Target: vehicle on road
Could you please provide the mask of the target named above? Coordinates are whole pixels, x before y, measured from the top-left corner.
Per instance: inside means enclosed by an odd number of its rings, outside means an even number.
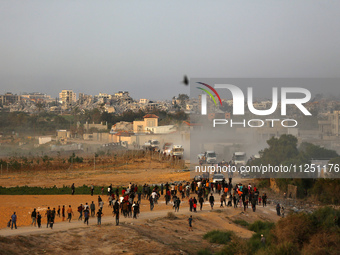
[[[222,182],[225,178],[223,174],[221,173],[215,173],[213,176],[213,183]]]
[[[182,159],[184,155],[184,149],[182,145],[173,145],[170,151],[170,156],[180,158],[178,159]]]
[[[246,165],[247,160],[246,159],[246,153],[244,152],[235,152],[233,155],[233,159],[232,157],[233,162],[236,166],[245,165]]]
[[[206,151],[204,157],[205,157],[205,161],[207,161],[204,163],[211,164],[216,164],[217,162],[217,156],[215,152],[216,151]]]

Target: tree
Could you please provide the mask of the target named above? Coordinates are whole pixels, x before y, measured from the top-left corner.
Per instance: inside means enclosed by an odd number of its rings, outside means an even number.
[[[261,158],[257,160],[253,160],[258,164],[265,164],[278,165],[286,161],[297,157],[299,152],[298,153],[297,144],[297,139],[295,136],[289,135],[283,135],[279,138],[277,138],[273,137],[267,141],[269,148],[267,148],[260,152],[261,156]]]
[[[304,142],[300,145],[299,150],[299,151],[305,153],[308,158],[311,159],[329,159],[334,158],[339,156],[336,152],[336,151],[323,148],[319,146],[306,142]]]

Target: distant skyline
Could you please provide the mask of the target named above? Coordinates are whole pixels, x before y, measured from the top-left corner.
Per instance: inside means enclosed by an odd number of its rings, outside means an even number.
[[[129,91],[131,96],[136,99],[143,98],[154,100],[170,99],[180,93],[189,94],[189,87],[180,84],[185,74],[190,78],[204,77],[209,78],[250,77],[339,77],[340,70],[340,24],[339,19],[340,3],[335,1],[317,1],[313,0],[295,1],[212,1],[129,1],[62,1],[0,1],[0,94],[7,93],[40,92],[56,97],[62,89],[71,89],[77,93],[96,95],[100,92],[112,94],[120,90]],[[324,95],[339,94],[335,88],[318,88]]]

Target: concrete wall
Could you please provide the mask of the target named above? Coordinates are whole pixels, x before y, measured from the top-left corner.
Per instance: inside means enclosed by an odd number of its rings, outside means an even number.
[[[38,138],[39,140],[39,144],[44,144],[49,142],[53,139],[50,137],[40,137]]]

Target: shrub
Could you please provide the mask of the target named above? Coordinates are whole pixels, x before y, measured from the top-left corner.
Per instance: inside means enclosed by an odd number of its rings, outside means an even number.
[[[231,231],[224,231],[214,230],[205,234],[203,237],[205,239],[212,243],[225,244],[229,243],[231,240],[232,235],[233,237],[233,232]]]
[[[273,247],[272,246],[272,250],[270,254],[283,255],[292,255],[290,254],[299,255],[300,253],[300,252],[297,245],[293,243],[289,242],[285,242]]]
[[[253,251],[249,251],[248,248],[246,241],[239,238],[235,238],[235,236],[232,241],[224,247],[223,247],[221,251],[217,252],[216,255],[238,255],[251,254],[255,254],[251,252]]]
[[[274,226],[275,224],[271,222],[255,221],[255,222],[249,225],[248,228],[248,229],[257,233],[262,232],[269,230],[271,230]]]
[[[213,254],[210,250],[206,249],[201,249],[203,250],[199,250],[197,254],[198,255],[212,255]]]
[[[333,255],[339,254],[340,248],[340,233],[338,232],[329,233],[328,231],[323,231],[321,232],[316,234],[312,236],[308,244],[305,244],[302,253],[307,255],[312,254],[320,255],[327,254]]]
[[[323,229],[328,231],[333,230],[335,230],[340,227],[340,210],[337,210],[330,207],[322,207],[317,210],[311,214],[311,220],[313,221],[313,225],[316,227],[324,228]]]
[[[311,235],[315,230],[313,223],[310,217],[303,213],[297,214],[289,215],[285,218],[282,219],[278,222],[273,230],[277,243],[290,243],[297,244],[300,248],[306,241],[307,243]]]
[[[247,221],[243,220],[235,220],[232,222],[238,225],[245,226],[243,227],[248,227],[250,225]]]

